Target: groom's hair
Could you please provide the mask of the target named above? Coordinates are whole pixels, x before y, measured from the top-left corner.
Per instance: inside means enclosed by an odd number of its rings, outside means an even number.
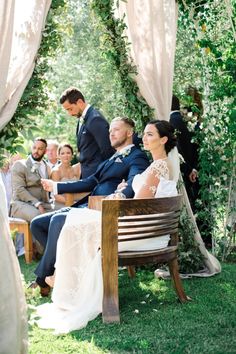
[[[117,117],[113,119],[112,118],[111,124],[112,122],[121,121],[128,125],[133,129],[135,128],[135,124],[133,120],[127,117]]]

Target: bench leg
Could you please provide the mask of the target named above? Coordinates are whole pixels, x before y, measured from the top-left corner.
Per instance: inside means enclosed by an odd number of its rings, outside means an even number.
[[[32,236],[30,231],[30,227],[28,223],[20,223],[12,222],[8,225],[10,226],[10,230],[15,231],[13,230],[17,230],[17,232],[25,234],[24,235],[24,241],[25,259],[26,263],[30,263],[32,262],[33,254],[33,249]]]
[[[128,274],[130,278],[134,278],[136,275],[135,267],[133,266],[127,266]]]
[[[181,279],[179,273],[177,258],[176,258],[168,262],[168,264],[169,268],[171,277],[174,284],[175,289],[179,299],[181,303],[184,303],[191,299],[186,296],[186,295],[183,288]]]
[[[25,256],[25,260],[27,264],[31,263],[32,262],[33,254],[33,249],[32,236],[31,234],[29,225],[28,224],[25,228],[24,237],[24,242]]]
[[[116,269],[111,269],[108,267],[104,267],[103,272],[103,282],[104,286],[103,303],[103,308],[102,315],[104,324],[105,323],[120,322],[119,307],[118,281],[118,268]]]
[[[105,218],[102,217],[102,243],[101,252],[102,260],[103,282],[103,308],[102,310],[103,322],[107,323],[116,322],[120,322],[119,307],[118,280],[118,245],[117,236],[118,232],[116,223],[115,222],[117,215],[117,210],[110,211],[108,207],[104,206],[101,212],[108,216]]]

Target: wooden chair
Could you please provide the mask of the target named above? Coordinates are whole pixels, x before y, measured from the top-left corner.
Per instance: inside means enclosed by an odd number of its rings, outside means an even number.
[[[24,240],[25,260],[27,264],[28,264],[32,262],[33,254],[33,246],[32,237],[29,224],[26,220],[18,218],[13,218],[9,217],[9,226],[11,231],[17,230],[17,232],[25,234],[24,235]]]
[[[152,263],[153,264],[164,263],[168,264],[172,280],[177,294],[182,304],[189,299],[185,294],[178,271],[177,255],[178,243],[178,225],[181,206],[181,195],[174,197],[151,199],[139,199],[101,200],[102,197],[90,197],[90,207],[97,203],[97,209],[101,208],[102,214],[102,244],[101,248],[102,256],[102,263],[104,290],[103,305],[103,322],[120,322],[118,292],[118,266],[134,266]],[[118,242],[133,241],[163,236],[164,235],[170,235],[170,240],[169,244],[166,248],[149,251],[118,252]],[[97,202],[92,202],[92,198],[97,198]]]
[[[90,192],[84,192],[80,193],[66,193],[64,194],[66,199],[65,207],[66,206],[70,206],[74,204],[76,202],[84,198],[90,194]]]

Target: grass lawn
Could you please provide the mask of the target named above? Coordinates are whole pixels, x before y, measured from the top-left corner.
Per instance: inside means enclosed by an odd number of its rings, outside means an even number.
[[[224,353],[236,353],[236,264],[224,264],[222,274],[209,278],[184,280],[184,288],[193,301],[184,305],[178,303],[175,293],[169,280],[158,280],[153,278],[153,271],[141,270],[134,280],[129,279],[125,270],[120,271],[119,280],[121,324],[113,324],[107,325],[103,324],[101,316],[90,322],[86,328],[64,335],[56,336],[49,330],[41,330],[35,325],[29,325],[29,354],[86,353],[169,353],[179,354],[188,353],[194,354],[211,353],[217,354]],[[35,269],[36,263],[27,266],[21,256],[20,265],[27,285],[34,279],[33,269]],[[26,289],[27,304],[37,305],[47,301],[39,295],[38,290]]]

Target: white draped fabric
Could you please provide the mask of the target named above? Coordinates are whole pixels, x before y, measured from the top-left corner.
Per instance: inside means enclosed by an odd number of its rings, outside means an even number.
[[[21,96],[32,74],[35,64],[35,60],[41,39],[41,33],[45,23],[46,16],[50,7],[51,0],[0,0],[0,31],[1,35],[0,46],[0,131],[11,120]],[[6,203],[5,188],[0,177],[0,223],[1,227],[0,244],[0,354],[24,354],[28,352],[27,339],[27,325],[26,304],[21,279],[20,269],[11,238],[8,222],[8,213]]]
[[[178,8],[175,0],[129,0],[126,2],[120,0],[117,15],[125,20],[127,27],[126,34],[131,44],[131,56],[137,68],[138,74],[136,79],[140,92],[150,106],[155,109],[155,116],[159,119],[169,120],[172,95],[172,88],[174,68],[174,61],[176,42]],[[195,240],[199,246],[200,251],[204,257],[205,270],[201,274],[201,276],[209,276],[221,272],[220,262],[207,251],[201,237],[194,218],[184,186],[181,187],[184,198],[184,202],[186,206],[195,231]]]
[[[0,31],[1,35],[0,48],[0,110],[0,131],[10,121],[16,109],[18,103],[34,69],[36,56],[40,43],[46,17],[51,4],[51,0],[0,0]]]
[[[28,352],[27,337],[27,323],[26,304],[21,279],[19,264],[10,234],[8,219],[8,214],[6,198],[4,186],[0,175],[0,223],[1,227],[0,242],[0,354],[24,354]]]
[[[142,95],[150,106],[155,109],[155,116],[159,119],[169,120],[170,109],[171,105],[174,62],[178,10],[175,0],[128,0],[127,2],[119,1],[119,15],[121,16],[126,12],[126,23],[128,28],[127,35],[132,46],[131,51],[131,55],[137,67],[138,73],[136,78],[138,86]]]

